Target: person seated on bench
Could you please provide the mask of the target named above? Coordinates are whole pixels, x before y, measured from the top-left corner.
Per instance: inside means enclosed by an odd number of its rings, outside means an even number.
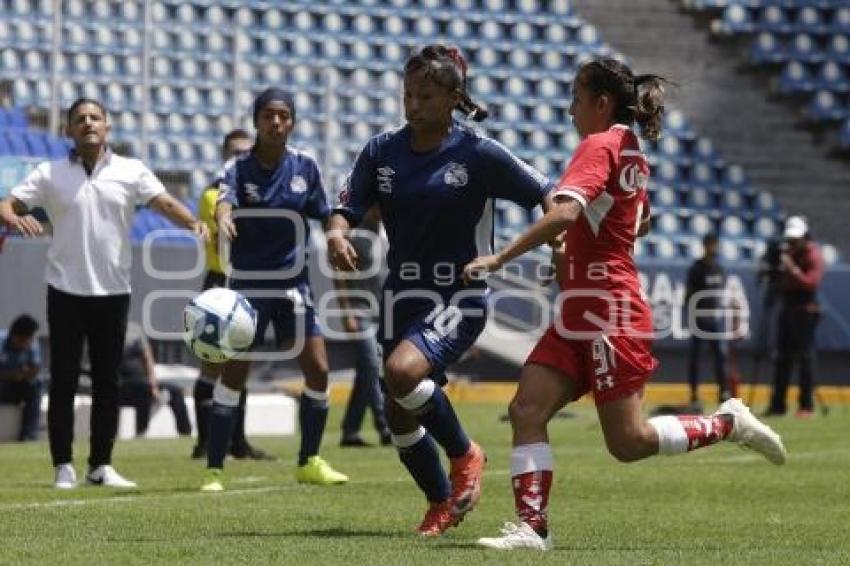
[[[46,383],[38,376],[42,365],[41,354],[35,335],[39,327],[37,321],[28,314],[22,314],[15,319],[7,332],[0,330],[0,404],[23,405],[21,424],[18,441],[36,440],[40,422],[40,406]]]
[[[129,322],[126,335],[123,357],[119,370],[120,387],[119,392],[121,406],[130,406],[135,408],[136,416],[136,436],[144,436],[148,427],[152,407],[155,402],[167,403],[173,412],[178,433],[182,436],[191,435],[192,429],[182,389],[178,385],[159,382],[156,376],[155,362],[152,350],[141,326],[134,322]]]

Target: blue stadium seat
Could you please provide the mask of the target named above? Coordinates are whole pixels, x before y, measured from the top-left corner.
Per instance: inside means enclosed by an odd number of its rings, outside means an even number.
[[[817,88],[837,92],[846,92],[850,91],[850,80],[844,68],[839,63],[832,61],[827,61],[821,67],[815,80]]]
[[[770,63],[770,64],[783,62],[787,60],[787,54],[783,42],[780,37],[769,32],[761,32],[755,39],[750,49],[750,60],[757,64]]]
[[[843,33],[837,33],[831,37],[826,52],[826,56],[831,60],[837,61],[846,64],[850,63],[850,33],[845,32]]]
[[[809,104],[806,109],[807,113],[811,120],[818,122],[838,121],[850,116],[850,111],[836,96],[833,92],[821,90],[816,93]]]
[[[811,76],[805,65],[799,61],[791,61],[785,65],[779,79],[779,88],[780,92],[788,93],[803,92],[811,92],[817,89],[816,80]]]
[[[791,44],[787,47],[786,52],[789,58],[800,61],[816,63],[823,60],[823,54],[818,48],[816,40],[811,36],[807,34],[799,34],[794,36]]]
[[[7,132],[6,135],[7,144],[11,155],[22,156],[26,156],[30,155],[29,147],[21,136],[16,133]]]

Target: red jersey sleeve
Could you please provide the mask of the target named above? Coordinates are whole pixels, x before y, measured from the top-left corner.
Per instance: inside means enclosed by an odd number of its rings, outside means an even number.
[[[612,172],[616,167],[616,155],[611,146],[607,133],[590,136],[581,142],[562,177],[553,192],[553,196],[568,196],[576,199],[584,206],[596,199],[605,190]]]

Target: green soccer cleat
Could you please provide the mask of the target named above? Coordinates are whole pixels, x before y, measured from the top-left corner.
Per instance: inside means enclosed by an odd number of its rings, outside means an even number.
[[[223,469],[209,468],[205,470],[203,483],[200,489],[203,492],[221,492],[225,490],[222,480],[223,478]]]
[[[324,460],[318,456],[313,456],[308,458],[307,464],[297,467],[295,477],[298,482],[319,485],[329,485],[342,484],[348,482],[347,476],[335,470]]]

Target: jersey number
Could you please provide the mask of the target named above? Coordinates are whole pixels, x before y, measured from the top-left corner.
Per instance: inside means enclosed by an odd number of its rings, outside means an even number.
[[[438,305],[428,316],[425,320],[425,324],[431,324],[435,330],[440,336],[444,337],[450,334],[458,325],[461,321],[463,315],[458,307],[451,305],[447,307],[443,305]]]

